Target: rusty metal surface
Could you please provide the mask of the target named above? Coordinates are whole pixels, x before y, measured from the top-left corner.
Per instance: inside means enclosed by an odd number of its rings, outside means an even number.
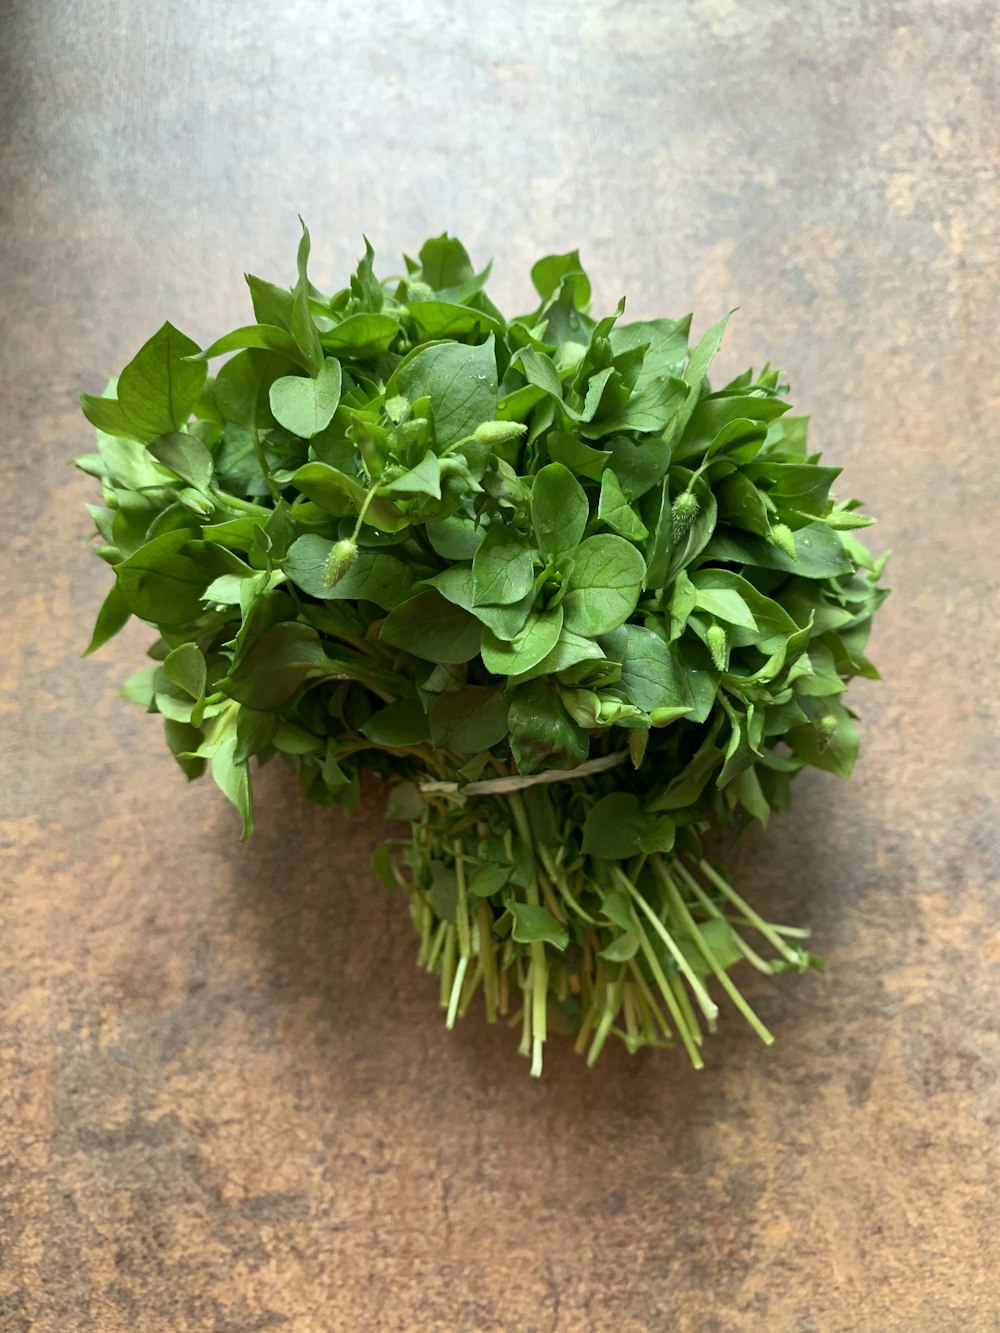
[[[712,3],[394,4],[9,1],[0,8],[0,266],[4,529],[0,621],[0,912],[0,1330],[69,1330],[676,1330],[680,1333],[990,1330],[1000,1327],[998,1165],[996,534],[998,209],[995,8],[987,3]],[[768,359],[787,369],[817,441],[883,521],[875,539],[897,551],[872,650],[887,681],[858,687],[864,751],[850,786],[818,773],[802,780],[796,809],[739,852],[741,881],[779,918],[811,921],[829,974],[749,984],[778,1045],[767,1051],[730,1015],[700,1076],[676,1058],[608,1051],[593,1073],[556,1045],[541,1084],[530,1081],[510,1035],[470,1020],[446,1034],[402,904],[375,885],[366,862],[381,827],[374,803],[352,821],[306,806],[278,770],[261,778],[258,835],[241,849],[235,816],[207,784],[184,786],[151,721],[116,697],[146,642],[136,626],[87,664],[76,661],[107,576],[80,548],[90,487],[65,461],[90,446],[74,395],[98,388],[167,315],[198,339],[244,321],[243,269],[290,281],[299,211],[313,228],[316,281],[339,278],[366,233],[391,254],[447,227],[496,264],[493,292],[505,307],[528,303],[528,264],[542,251],[582,246],[603,308],[628,292],[632,317],[696,310],[697,329],[739,305],[722,361],[728,371]]]

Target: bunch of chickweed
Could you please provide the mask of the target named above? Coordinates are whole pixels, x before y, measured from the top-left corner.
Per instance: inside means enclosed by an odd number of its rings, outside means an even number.
[[[254,319],[203,348],[166,322],[100,395],[81,398],[98,446],[77,464],[100,483],[95,551],[115,573],[89,649],[100,647],[133,615],[156,629],[149,665],[128,680],[124,694],[162,717],[167,745],[188,779],[209,771],[252,831],[254,767],[280,756],[309,799],[346,813],[358,802],[362,772],[382,782],[392,825],[373,862],[378,879],[408,896],[423,966],[437,975],[448,1028],[474,1005],[520,1032],[520,1048],[539,1075],[548,1032],[566,1032],[592,1063],[612,1036],[629,1048],[681,1045],[696,1068],[723,1003],[739,1011],[765,1043],[773,1038],[737,986],[744,963],[768,974],[816,967],[801,928],[767,922],[702,851],[708,830],[743,827],[789,805],[792,777],[807,764],[847,777],[859,745],[845,684],[877,673],[864,654],[883,570],[854,533],[872,521],[830,492],[839,470],[819,464],[777,370],[747,371],[714,390],[708,377],[728,316],[690,344],[690,318],[624,321],[624,303],[601,320],[590,315],[590,284],[576,252],[542,258],[531,271],[539,302],[531,312],[508,319],[491,300],[461,243],[445,234],[428,241],[398,276],[377,278],[370,246],[344,288],[327,295],[308,279],[309,234],[304,229],[292,288],[248,276]]]

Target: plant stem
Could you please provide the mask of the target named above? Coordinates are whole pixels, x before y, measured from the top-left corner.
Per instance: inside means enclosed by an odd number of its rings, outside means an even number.
[[[680,971],[686,978],[706,1018],[713,1022],[718,1016],[718,1009],[673,938],[642,896],[627,877],[616,866],[612,872],[626,891],[634,900],[647,917],[668,948]],[[656,862],[658,866],[661,858],[657,857]]]
[[[267,462],[265,451],[255,421],[250,428],[252,443],[259,467],[273,501],[277,505],[282,499],[281,492],[274,480]]]
[[[468,959],[471,952],[470,932],[467,907],[467,896],[463,850],[461,842],[456,840],[453,846],[457,889],[456,922],[460,951],[463,959]]]
[[[640,928],[639,935],[641,948],[655,980],[665,1001],[678,1033],[684,1045],[693,1066],[697,1069],[703,1068],[703,1062],[689,1031],[678,1004],[649,941],[644,932]]]
[[[548,980],[544,941],[534,941],[529,946],[531,962],[530,970],[531,992],[531,1074],[536,1077],[541,1076],[543,1063],[542,1051],[547,1035],[547,1000]],[[519,793],[510,793],[508,799],[520,836],[528,847],[533,847],[534,841],[527,813]],[[532,871],[526,891],[526,898],[529,905],[540,906],[537,876],[532,856]]]
[[[479,940],[479,954],[483,975],[483,982],[487,1020],[492,1023],[496,1021],[499,997],[498,995],[495,947],[492,930],[493,920],[492,912],[486,899],[480,899],[477,908],[477,921]]]
[[[701,871],[744,915],[752,924],[786,960],[798,965],[800,961],[800,955],[791,949],[777,933],[746,902],[706,860],[702,859],[699,864]]]
[[[705,958],[708,965],[734,1003],[763,1042],[768,1045],[773,1043],[774,1038],[719,963],[690,914],[666,868],[658,865],[657,871],[675,909],[684,922],[696,945]]]
[[[469,960],[468,956],[463,954],[458,961],[451,988],[448,1003],[448,1009],[446,1019],[446,1028],[450,1030],[454,1027],[460,997]]]

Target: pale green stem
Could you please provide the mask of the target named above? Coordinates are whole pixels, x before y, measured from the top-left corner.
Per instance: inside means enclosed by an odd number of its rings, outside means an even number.
[[[721,966],[699,930],[670,875],[662,868],[661,879],[674,907],[684,922],[696,945],[705,958],[708,965],[734,1003],[763,1042],[769,1045],[773,1043],[774,1038]]]
[[[669,981],[678,1001],[679,1005],[691,1032],[693,1041],[700,1047],[703,1042],[703,1034],[698,1019],[687,992],[679,975],[675,973],[669,977]],[[715,1025],[713,1022],[710,1027],[714,1030]]]
[[[667,1041],[672,1040],[673,1034],[660,1007],[635,961],[631,959],[629,966],[638,987],[646,1002],[648,1011],[660,1026]]]
[[[680,971],[687,980],[706,1019],[713,1022],[718,1016],[718,1009],[673,938],[642,896],[625,875],[615,867],[613,874],[647,917],[668,948]]]
[[[561,873],[547,848],[540,845],[537,849],[537,854],[543,865],[549,878],[556,886],[559,892],[570,907],[579,917],[589,924],[594,926],[598,924],[580,905],[570,891],[566,879],[566,872]]]
[[[767,939],[785,959],[797,965],[801,962],[801,955],[792,950],[767,922],[762,919],[754,910],[726,881],[706,860],[702,859],[699,866],[703,874],[740,910],[755,929]]]
[[[703,1061],[689,1031],[686,1023],[665,975],[645,933],[640,927],[638,931],[641,949],[666,1004],[676,1028],[693,1066],[697,1069],[703,1068]]]
[[[588,1067],[593,1066],[601,1051],[614,1021],[621,1006],[622,979],[620,978],[608,984],[605,991],[605,1003],[587,1058]]]
[[[542,1053],[547,1034],[547,962],[544,941],[534,941],[529,946],[531,962],[530,970],[531,992],[531,1053],[532,1059],[531,1074],[538,1078],[542,1072]],[[519,793],[510,793],[508,798],[520,836],[528,847],[533,847],[533,839],[527,813]],[[526,891],[527,904],[535,906],[540,906],[537,876],[533,869]]]
[[[479,939],[479,953],[482,969],[487,1021],[496,1022],[498,1007],[497,978],[495,948],[492,929],[493,920],[491,908],[485,899],[480,899],[477,909],[477,920]]]
[[[446,931],[440,980],[440,1001],[443,1006],[449,1004],[456,963],[456,933],[454,927],[449,925]]]
[[[446,1028],[450,1030],[454,1027],[460,997],[469,960],[468,955],[463,954],[458,961],[451,988],[448,1003],[448,1009],[446,1019]]]
[[[461,841],[456,840],[453,846],[455,865],[457,890],[456,919],[460,952],[463,959],[467,959],[471,952],[471,945],[467,903],[467,895],[464,860]]]

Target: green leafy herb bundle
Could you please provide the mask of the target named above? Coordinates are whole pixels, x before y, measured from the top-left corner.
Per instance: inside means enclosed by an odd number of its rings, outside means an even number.
[[[630,1049],[681,1043],[695,1066],[725,997],[769,1043],[772,1038],[731,975],[743,961],[769,973],[815,966],[800,929],[767,923],[703,854],[702,835],[718,826],[741,827],[788,805],[792,778],[806,763],[847,777],[859,743],[843,691],[851,677],[878,675],[864,653],[883,569],[853,534],[871,521],[829,490],[838,474],[806,446],[806,418],[792,416],[779,371],[747,372],[714,391],[707,380],[727,319],[689,344],[690,319],[591,318],[590,285],[576,252],[543,258],[532,269],[538,307],[510,320],[491,302],[461,243],[446,234],[428,241],[399,277],[377,279],[370,245],[346,288],[327,296],[308,280],[309,233],[304,230],[291,290],[248,276],[255,320],[202,349],[167,322],[99,396],[81,398],[98,446],[77,464],[100,482],[103,503],[91,507],[99,556],[115,571],[89,650],[104,644],[133,615],[158,630],[149,665],[126,683],[125,695],[162,716],[167,744],[189,779],[209,770],[252,831],[252,764],[281,756],[310,800],[349,812],[366,770],[386,784],[389,816],[410,821],[409,838],[390,837],[374,857],[379,880],[408,893],[423,965],[438,976],[449,1027],[480,994],[487,1018],[516,1025],[536,1075],[549,1028],[570,1032],[591,1063],[613,1033]]]

